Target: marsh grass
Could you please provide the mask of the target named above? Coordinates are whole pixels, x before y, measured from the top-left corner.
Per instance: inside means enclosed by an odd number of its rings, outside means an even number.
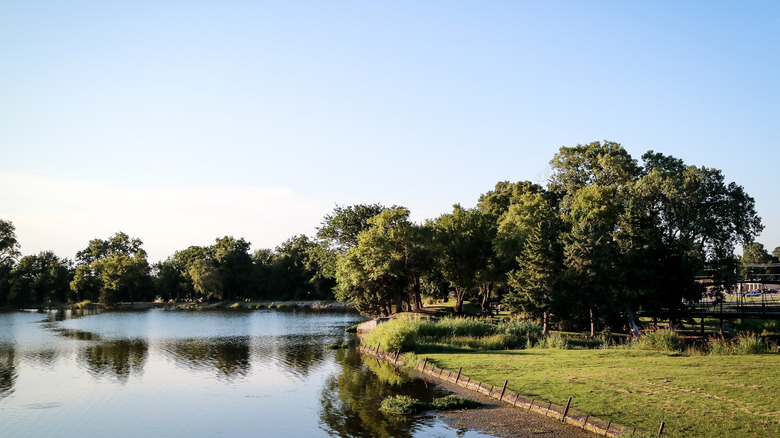
[[[511,322],[499,324],[495,324],[470,318],[446,318],[436,321],[406,318],[398,318],[380,324],[362,339],[364,343],[371,346],[380,345],[383,350],[394,351],[400,349],[404,351],[414,351],[420,348],[438,346],[459,349],[484,350],[499,350],[523,348],[527,344],[529,339],[538,337],[542,329],[535,324],[524,322]]]

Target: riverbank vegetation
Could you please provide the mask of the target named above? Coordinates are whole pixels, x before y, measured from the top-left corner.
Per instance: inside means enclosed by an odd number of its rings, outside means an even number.
[[[363,204],[337,207],[323,218],[315,236],[295,235],[274,249],[250,250],[250,241],[232,236],[217,238],[212,245],[187,247],[158,262],[150,262],[140,239],[121,232],[107,238],[94,238],[70,260],[48,252],[21,257],[12,223],[0,220],[0,307],[15,307],[74,303],[87,300],[111,307],[121,302],[155,301],[196,303],[335,299],[353,304],[362,313],[373,316],[423,309],[425,301],[453,301],[452,314],[463,314],[466,300],[476,303],[484,315],[494,314],[497,302],[510,313],[540,321],[543,334],[550,330],[578,331],[586,327],[592,339],[601,331],[622,332],[637,328],[635,314],[680,325],[690,305],[706,297],[718,301],[734,287],[738,274],[755,274],[755,263],[775,260],[761,245],[752,241],[763,228],[752,198],[739,185],[727,182],[719,170],[685,164],[681,159],[650,151],[637,160],[617,143],[606,141],[561,148],[551,160],[547,184],[502,181],[479,197],[473,209],[454,204],[452,211],[421,223],[411,222],[409,209],[397,205]],[[741,261],[733,252],[740,243],[746,248]]]
[[[482,405],[478,402],[453,395],[450,395],[433,399],[431,403],[427,403],[409,396],[403,395],[396,395],[385,398],[381,403],[381,410],[392,414],[409,415],[428,410],[444,411],[449,410],[478,408]]]
[[[656,330],[645,333],[641,340],[632,342],[628,336],[604,336],[594,342],[579,334],[555,332],[542,337],[540,324],[518,321],[489,323],[484,320],[397,318],[381,324],[363,339],[364,344],[390,351],[401,347],[405,364],[421,363],[426,359],[437,367],[453,371],[461,370],[466,377],[499,387],[507,380],[510,390],[541,401],[562,405],[572,396],[574,409],[600,418],[654,432],[663,420],[666,437],[744,436],[773,437],[780,433],[780,413],[776,412],[780,383],[771,372],[778,358],[777,343],[768,342],[756,333],[744,332],[734,336],[713,338],[709,343],[691,344],[671,330]],[[485,340],[514,333],[527,340],[522,348],[485,348],[494,342]],[[465,336],[474,338],[470,343]]]

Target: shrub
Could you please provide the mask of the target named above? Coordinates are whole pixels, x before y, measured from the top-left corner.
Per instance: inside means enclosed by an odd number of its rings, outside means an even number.
[[[721,336],[719,337],[711,337],[709,340],[709,355],[739,355],[762,354],[772,351],[771,345],[758,336],[752,333],[738,335],[734,340],[727,340]]]
[[[451,330],[451,336],[461,336],[482,337],[494,334],[498,328],[495,325],[483,322],[473,318],[444,318],[436,324]]]
[[[735,340],[737,354],[745,355],[752,354],[758,354],[767,353],[769,350],[769,345],[761,338],[753,333],[748,334],[740,334]]]
[[[640,340],[634,344],[637,348],[650,350],[654,350],[676,352],[682,352],[685,348],[685,341],[673,330],[653,330],[644,332]]]
[[[434,399],[431,404],[434,409],[440,411],[446,410],[465,409],[476,408],[481,406],[481,403],[468,399],[453,395],[449,395],[444,397]]]
[[[430,405],[412,397],[401,395],[395,395],[397,396],[386,397],[381,403],[380,409],[383,411],[397,414],[410,415],[430,408]]]
[[[417,343],[418,337],[418,329],[422,322],[418,320],[398,319],[392,319],[386,322],[378,324],[377,327],[364,337],[363,342],[368,345],[375,346],[379,344],[382,349],[387,351],[404,350],[412,350]]]
[[[551,334],[542,339],[538,346],[542,348],[549,348],[567,350],[571,347],[570,346],[568,339],[557,334]]]

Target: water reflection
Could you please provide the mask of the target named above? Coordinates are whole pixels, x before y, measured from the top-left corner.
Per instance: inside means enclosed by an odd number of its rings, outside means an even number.
[[[432,417],[426,416],[411,417],[389,416],[384,414],[379,410],[381,402],[385,397],[400,394],[410,395],[421,400],[431,401],[433,397],[444,395],[442,391],[433,387],[427,389],[424,382],[412,379],[406,375],[397,373],[391,366],[369,358],[361,357],[357,348],[339,350],[336,354],[336,360],[341,366],[339,373],[327,378],[320,399],[321,406],[320,419],[331,435],[355,437],[412,437],[421,424],[432,421]]]
[[[132,374],[141,374],[148,354],[148,344],[143,340],[119,340],[102,342],[90,345],[79,352],[79,360],[93,375],[101,377],[111,377],[125,383]]]
[[[0,344],[0,400],[12,394],[16,378],[15,361],[15,351],[12,345],[2,343],[4,344]]]
[[[173,340],[164,342],[163,347],[164,351],[171,355],[177,363],[189,369],[210,372],[214,370],[219,378],[231,379],[247,375],[250,369],[249,336],[240,337],[208,339]]]

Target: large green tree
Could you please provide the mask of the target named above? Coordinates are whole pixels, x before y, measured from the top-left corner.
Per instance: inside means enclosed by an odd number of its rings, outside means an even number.
[[[68,296],[70,291],[69,284],[72,278],[71,262],[66,259],[61,259],[50,251],[45,251],[38,254],[22,257],[19,262],[10,273],[10,292],[8,298],[9,303],[14,305],[33,304],[43,304],[64,303],[68,301]]]
[[[119,232],[107,240],[97,239],[90,241],[88,247],[77,253],[78,266],[70,286],[78,299],[93,299],[98,294],[98,301],[107,306],[112,306],[123,300],[132,301],[151,298],[149,294],[153,291],[150,273],[150,266],[147,260],[147,256],[140,239],[132,238],[123,232]]]
[[[419,227],[409,221],[409,212],[406,208],[395,206],[381,212],[368,221],[368,228],[359,233],[357,244],[339,257],[336,274],[337,281],[336,296],[339,300],[352,302],[360,312],[369,315],[386,315],[403,310],[411,302],[415,302],[415,289],[419,297],[419,274],[424,263],[418,259],[426,254],[422,250],[422,234]]]
[[[511,240],[520,245],[519,250],[513,247],[514,264],[508,274],[508,282],[510,289],[504,297],[503,302],[516,312],[520,311],[542,319],[543,323],[543,334],[547,333],[550,312],[560,312],[565,306],[565,295],[560,286],[563,267],[563,251],[560,237],[563,227],[554,201],[544,193],[528,192],[517,199],[503,216],[499,228],[500,239]]]
[[[463,302],[467,293],[478,292],[485,310],[492,287],[496,280],[496,257],[494,242],[497,232],[497,227],[494,218],[477,208],[465,209],[455,204],[452,213],[442,215],[432,223],[432,245],[439,270],[454,290],[456,299],[455,312],[459,314],[463,312]]]

